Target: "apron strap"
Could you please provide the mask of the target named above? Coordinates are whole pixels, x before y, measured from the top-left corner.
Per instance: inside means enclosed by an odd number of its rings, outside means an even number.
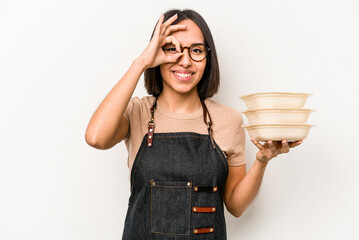
[[[205,104],[203,100],[201,100],[201,102],[203,110],[203,116],[205,124],[207,125],[209,136],[211,140],[213,148],[216,149],[213,138],[213,132],[212,125],[213,123],[211,117]],[[208,114],[209,121],[207,121],[207,116]]]
[[[150,147],[152,146],[153,142],[153,136],[155,127],[154,116],[154,112],[156,108],[157,104],[157,97],[156,97],[154,102],[151,108],[150,109],[151,114],[151,118],[149,122],[148,123],[148,129],[147,142],[147,146]]]

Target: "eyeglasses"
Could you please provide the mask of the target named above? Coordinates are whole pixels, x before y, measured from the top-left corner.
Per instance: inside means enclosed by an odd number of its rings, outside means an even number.
[[[181,51],[182,53],[184,49],[188,49],[188,51],[190,58],[194,61],[199,62],[205,59],[207,56],[210,50],[211,49],[207,47],[203,44],[193,44],[189,47],[181,47],[180,45]],[[173,44],[167,44],[162,48],[166,55],[167,54],[175,54],[178,52],[175,45]]]

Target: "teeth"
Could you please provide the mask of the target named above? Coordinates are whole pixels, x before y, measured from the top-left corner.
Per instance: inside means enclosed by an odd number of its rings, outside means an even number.
[[[189,77],[193,74],[184,74],[175,72],[175,73],[177,76],[185,78],[185,77]]]

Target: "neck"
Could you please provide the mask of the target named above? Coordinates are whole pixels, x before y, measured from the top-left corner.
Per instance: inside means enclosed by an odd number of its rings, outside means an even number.
[[[192,113],[197,111],[201,108],[202,108],[200,99],[198,94],[196,90],[191,93],[183,94],[175,94],[171,92],[168,92],[164,91],[159,95],[158,99],[158,103],[162,106],[166,108],[171,112],[180,113]]]

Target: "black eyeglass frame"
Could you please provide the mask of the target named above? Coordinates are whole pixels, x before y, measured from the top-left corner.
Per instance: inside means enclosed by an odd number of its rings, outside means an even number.
[[[208,55],[209,51],[210,53],[210,48],[205,45],[206,44],[199,43],[195,43],[188,47],[185,46],[185,47],[180,46],[182,54],[184,50],[184,49],[188,49],[188,52],[191,59],[196,62],[200,62],[204,60]],[[206,50],[206,55],[202,58],[204,59],[199,60],[195,60],[191,55],[191,53],[190,49],[196,46],[204,46]],[[169,45],[175,45],[173,44],[167,44],[163,46],[162,49],[165,50],[165,47]]]

